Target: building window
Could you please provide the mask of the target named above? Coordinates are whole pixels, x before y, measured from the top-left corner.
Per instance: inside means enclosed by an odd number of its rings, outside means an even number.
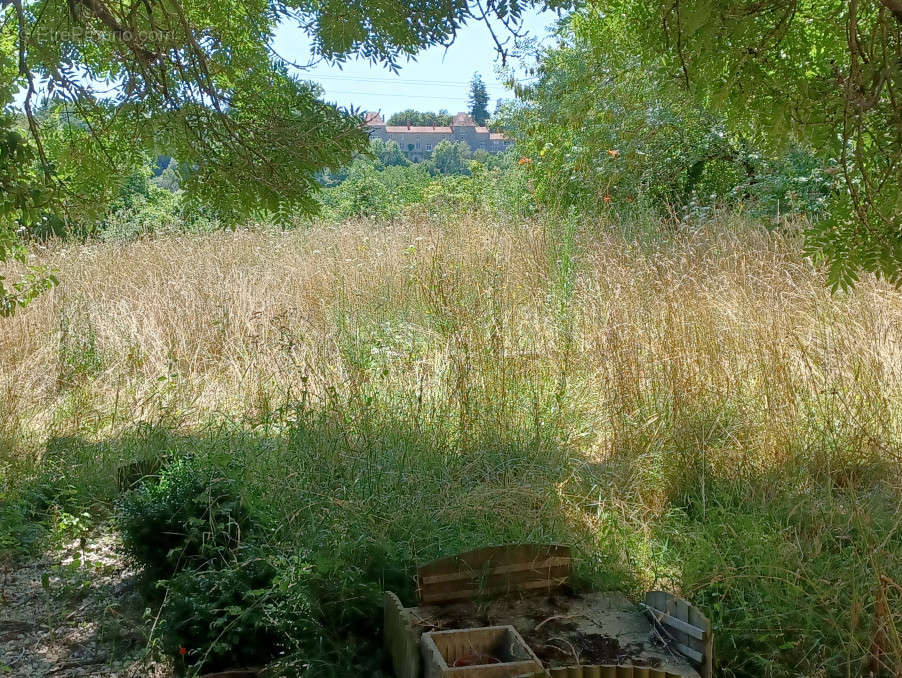
[[[432,149],[432,148],[431,144],[426,144],[425,146],[425,150],[427,151],[431,151]]]
[[[420,148],[420,143],[416,143],[416,149],[419,150]]]

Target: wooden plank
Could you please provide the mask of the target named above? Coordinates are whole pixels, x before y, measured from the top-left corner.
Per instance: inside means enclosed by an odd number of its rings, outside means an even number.
[[[709,621],[702,612],[684,600],[662,591],[651,591],[646,593],[645,605],[649,613],[662,629],[662,633],[669,635],[674,642],[674,648],[697,664],[702,678],[713,678],[713,632]],[[662,617],[662,611],[666,616]],[[668,628],[664,629],[665,624]]]
[[[677,674],[649,667],[637,667],[630,665],[584,665],[571,667],[557,667],[519,677],[520,678],[632,678],[685,678]]]
[[[400,601],[394,593],[386,592],[384,596],[384,638],[386,650],[391,658],[396,678],[420,678],[420,654],[417,635],[407,621],[407,614]]]
[[[426,564],[417,569],[420,577],[462,571],[479,572],[487,568],[492,568],[508,564],[527,563],[535,563],[551,557],[571,558],[569,548],[561,545],[529,544],[520,544],[489,547],[485,547],[439,559]]]
[[[520,563],[494,567],[490,570],[492,575],[511,574],[525,572],[533,573],[560,567],[571,567],[571,558],[552,557],[536,563]],[[422,584],[426,585],[472,579],[474,573],[457,571],[447,574],[426,576],[422,577]]]
[[[452,593],[463,590],[485,591],[491,589],[496,589],[516,591],[524,584],[539,583],[544,582],[551,587],[559,586],[569,578],[570,569],[566,567],[556,567],[549,570],[542,576],[536,576],[535,572],[527,571],[496,575],[492,573],[487,574],[481,577],[471,577],[467,579],[420,586],[420,591],[424,592],[433,597],[440,593]]]
[[[713,678],[714,674],[713,669],[714,647],[713,641],[714,637],[711,624],[707,617],[695,606],[690,606],[690,621],[693,625],[703,629],[704,633],[701,643],[701,649],[704,655],[704,660],[701,662],[700,671],[702,678]]]
[[[431,593],[424,593],[421,589],[420,598],[422,603],[432,603],[466,599],[482,596],[487,596],[516,591],[521,591],[541,589],[554,589],[567,583],[568,577],[562,577],[554,580],[545,580],[520,583],[513,587],[507,585],[484,588],[458,589],[451,591],[442,591]]]
[[[649,611],[653,613],[658,621],[680,631],[685,633],[693,638],[700,640],[704,639],[704,629],[672,616],[661,610],[648,606]]]
[[[572,568],[569,548],[561,545],[529,544],[517,544],[482,548],[433,561],[418,568],[418,596],[422,602],[440,602],[464,599],[476,596],[544,588],[555,588],[566,583],[570,576]]]
[[[703,663],[704,657],[703,653],[681,643],[678,642],[674,644],[676,649],[690,659],[700,664]]]
[[[443,590],[451,591],[461,588],[477,588],[481,586],[498,586],[508,582],[513,585],[522,582],[539,581],[563,578],[567,578],[571,571],[568,565],[549,568],[541,572],[530,569],[522,569],[518,571],[506,573],[496,573],[492,570],[488,570],[477,576],[471,575],[460,577],[453,575],[446,575],[455,577],[448,581],[432,583],[418,583],[421,589],[425,589],[433,592]]]
[[[677,598],[674,601],[674,610],[671,614],[673,617],[688,624],[689,612],[689,605],[685,600]],[[685,645],[691,647],[690,642],[690,638],[688,634],[678,629],[674,629],[674,636],[679,644]]]
[[[420,574],[435,574],[444,571],[454,571],[463,565],[467,565],[472,569],[482,568],[487,562],[493,562],[498,565],[527,561],[534,561],[554,556],[569,557],[571,552],[567,546],[552,544],[514,544],[508,545],[484,547],[438,559],[423,565],[419,569]]]

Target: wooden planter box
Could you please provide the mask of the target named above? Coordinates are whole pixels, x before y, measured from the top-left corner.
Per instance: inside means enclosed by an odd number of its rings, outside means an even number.
[[[513,626],[508,625],[443,631],[428,632],[421,635],[421,647],[425,678],[510,678],[541,670],[543,666]],[[495,658],[499,663],[477,663],[470,665],[476,658],[485,656]],[[467,665],[455,665],[459,660],[469,660]]]
[[[416,573],[418,605],[406,608],[392,592],[385,593],[384,619],[385,643],[396,678],[444,678],[448,676],[471,678],[549,676],[560,678],[713,678],[713,631],[707,618],[695,607],[668,592],[652,591],[638,605],[619,592],[574,592],[569,586],[571,562],[569,549],[561,545],[519,544],[483,548],[443,558],[421,566]],[[505,657],[487,651],[505,663],[453,667],[461,652],[470,654],[496,647],[491,633],[478,643],[475,634],[506,628],[529,654],[512,653]],[[533,661],[511,672],[508,667]]]

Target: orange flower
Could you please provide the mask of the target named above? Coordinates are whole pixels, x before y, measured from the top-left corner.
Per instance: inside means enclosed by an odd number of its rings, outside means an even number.
[[[609,203],[610,203],[612,199],[610,195],[605,195],[603,198],[604,203],[608,204]]]
[[[519,159],[518,164],[521,165],[529,164],[533,161],[529,158],[524,156]]]
[[[185,647],[181,646],[180,646],[178,650],[178,652],[180,656],[184,656],[186,654],[187,650]]]
[[[619,158],[620,154],[619,150],[615,149],[611,149],[607,151],[608,155],[613,158]]]

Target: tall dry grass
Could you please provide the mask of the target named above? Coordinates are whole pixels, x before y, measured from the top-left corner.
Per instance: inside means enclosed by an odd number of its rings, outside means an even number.
[[[553,440],[570,466],[551,489],[572,533],[585,536],[584,555],[595,548],[618,555],[644,586],[664,579],[708,606],[720,629],[725,675],[858,675],[873,654],[887,668],[902,659],[879,634],[899,623],[879,602],[880,581],[902,582],[900,444],[902,430],[902,293],[876,281],[863,281],[851,294],[831,295],[792,237],[766,232],[736,217],[655,238],[623,237],[603,225],[545,221],[503,226],[473,217],[440,225],[413,220],[381,227],[363,221],[285,233],[246,232],[55,248],[40,258],[58,269],[61,285],[0,326],[0,446],[8,469],[40,457],[49,438],[116,439],[139,423],[191,432],[226,414],[252,427],[284,421],[291,407],[376,413],[465,450],[488,440]],[[530,479],[510,477],[496,488],[484,483],[470,501],[497,502],[499,517],[530,511]],[[346,432],[350,448],[364,435],[350,422]]]

